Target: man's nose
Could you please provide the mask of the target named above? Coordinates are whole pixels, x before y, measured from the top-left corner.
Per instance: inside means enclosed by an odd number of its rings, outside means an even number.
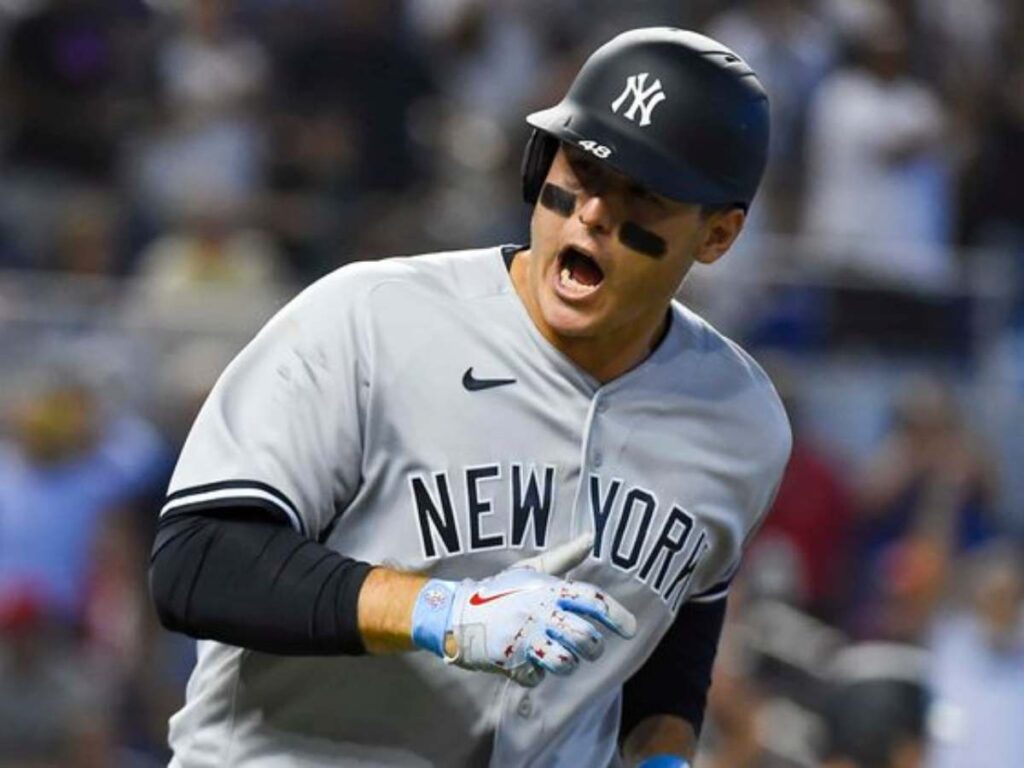
[[[580,222],[590,230],[595,230],[605,233],[611,233],[614,228],[614,212],[608,195],[604,191],[585,195],[579,205],[577,215]]]

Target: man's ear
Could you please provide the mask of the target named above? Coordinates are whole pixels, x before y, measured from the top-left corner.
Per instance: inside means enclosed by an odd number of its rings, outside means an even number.
[[[743,209],[738,207],[733,207],[726,210],[712,212],[708,214],[704,223],[704,237],[694,256],[695,260],[704,264],[709,264],[713,263],[726,253],[738,237],[744,226],[746,215]]]

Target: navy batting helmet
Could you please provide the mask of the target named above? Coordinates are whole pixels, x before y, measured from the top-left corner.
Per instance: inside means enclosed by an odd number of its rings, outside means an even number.
[[[649,189],[674,200],[711,205],[750,205],[766,166],[769,129],[768,97],[752,69],[729,48],[696,32],[660,27],[623,32],[594,52],[581,68],[564,99],[557,106],[528,115],[527,122],[534,127],[523,160],[523,195],[527,202],[535,203],[560,140],[582,149]]]

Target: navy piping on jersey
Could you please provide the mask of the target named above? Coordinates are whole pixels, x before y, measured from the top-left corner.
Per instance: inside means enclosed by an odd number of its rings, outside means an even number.
[[[286,495],[272,486],[259,481],[245,480],[229,480],[194,486],[180,490],[168,495],[159,514],[163,515],[173,512],[212,510],[219,508],[233,508],[242,505],[257,506],[273,513],[283,514],[293,528],[303,535],[307,534],[306,526],[295,505]]]
[[[714,601],[725,597],[728,593],[732,578],[731,576],[721,581],[709,588],[688,598],[692,602],[696,602],[705,603]]]
[[[505,263],[506,270],[511,270],[512,264],[517,253],[528,248],[524,245],[519,245],[511,244],[501,246],[501,251],[502,257]]]

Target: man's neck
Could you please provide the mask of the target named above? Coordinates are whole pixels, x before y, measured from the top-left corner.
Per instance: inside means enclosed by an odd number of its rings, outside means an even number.
[[[543,337],[554,347],[571,360],[581,369],[602,383],[607,383],[640,365],[657,347],[666,334],[669,326],[670,313],[664,310],[659,317],[648,319],[640,318],[636,324],[618,329],[597,337],[577,337],[561,335],[548,325],[531,292],[526,287],[529,254],[518,253],[509,270],[512,282],[531,319]]]
[[[611,337],[604,337],[597,343],[590,339],[579,339],[556,336],[547,339],[578,366],[603,384],[621,376],[639,365],[650,356],[664,337],[668,328],[668,317],[667,312],[663,321],[650,332],[641,334],[630,333],[628,337],[616,343]]]

